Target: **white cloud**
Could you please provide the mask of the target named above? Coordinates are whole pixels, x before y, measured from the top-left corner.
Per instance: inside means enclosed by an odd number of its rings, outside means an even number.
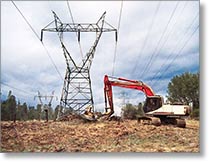
[[[198,17],[191,28],[189,25],[199,11],[199,2],[192,1],[186,2],[180,2],[166,31],[159,46],[157,44],[165,29],[167,23],[177,1],[161,1],[159,10],[155,17],[152,29],[143,50],[141,50],[147,35],[158,1],[123,1],[123,9],[120,27],[118,46],[115,65],[115,75],[119,77],[124,77],[137,80],[142,80],[149,84],[153,84],[150,79],[155,75],[164,63],[163,70],[169,64],[177,53],[173,54],[169,61],[166,59],[173,49],[177,51],[181,48],[184,42],[192,32],[198,23]],[[2,81],[35,94],[39,90],[45,93],[50,93],[54,89],[56,94],[60,99],[63,83],[42,45],[10,1],[2,1],[1,23],[2,43],[1,56],[2,66],[1,71]],[[91,69],[91,76],[94,99],[97,108],[104,107],[103,86],[103,78],[105,74],[111,75],[112,71],[114,54],[115,37],[114,33],[103,33],[97,48]],[[36,32],[40,35],[41,29],[54,19],[51,10],[54,10],[63,22],[71,22],[71,21],[66,1],[15,1],[16,4],[30,23]],[[121,1],[69,1],[75,22],[87,22],[95,23],[105,10],[107,12],[105,20],[117,28],[118,23]],[[166,96],[167,85],[172,76],[188,71],[194,72],[198,71],[199,61],[199,33],[197,32],[184,49],[179,57],[176,58],[171,67],[166,71],[166,75],[157,82],[157,86],[152,87],[156,92]],[[44,43],[61,74],[64,77],[66,65],[58,37],[55,33],[44,33]],[[70,53],[77,63],[81,62],[81,57],[77,43],[76,33],[66,34],[64,39]],[[96,35],[85,34],[81,33],[81,42],[84,54],[87,52]],[[145,98],[144,94],[129,90],[130,101],[136,104]],[[158,56],[152,60],[150,68],[140,77],[155,49],[157,49],[162,46],[163,47],[159,52]],[[119,93],[123,90],[119,88],[114,88],[114,104],[118,111],[121,101]],[[21,97],[34,104],[33,97],[28,97],[22,93],[15,92]],[[9,89],[3,86],[2,93]],[[133,73],[133,68],[137,63],[137,69]],[[191,59],[187,62],[188,54]],[[184,34],[188,31],[187,35]]]

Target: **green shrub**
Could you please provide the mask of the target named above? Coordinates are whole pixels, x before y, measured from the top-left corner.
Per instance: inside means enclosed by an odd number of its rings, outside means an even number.
[[[126,105],[122,110],[122,115],[124,119],[136,119],[137,112],[137,108],[131,104],[126,104]]]
[[[191,114],[191,118],[199,119],[199,109],[194,109]]]

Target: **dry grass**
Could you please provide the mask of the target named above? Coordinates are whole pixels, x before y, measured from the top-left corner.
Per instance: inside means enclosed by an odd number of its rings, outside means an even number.
[[[36,121],[18,122],[15,125],[11,122],[1,122],[1,151],[4,152],[199,152],[199,121],[189,120],[188,119],[186,128],[179,128],[172,125],[164,125],[157,127],[152,125],[140,124],[133,120],[127,120],[122,122],[110,121],[92,123],[72,122],[48,122],[48,123]]]

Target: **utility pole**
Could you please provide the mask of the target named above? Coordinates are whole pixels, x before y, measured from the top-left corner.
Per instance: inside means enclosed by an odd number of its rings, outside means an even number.
[[[56,97],[57,100],[57,98],[58,97],[54,96],[54,91],[52,91],[52,95],[41,95],[41,94],[38,90],[38,95],[36,96],[34,96],[34,101],[36,97],[38,97],[41,105],[41,110],[40,115],[44,110],[45,114],[45,116],[47,123],[48,121],[48,112],[51,107],[51,104],[54,97]],[[49,99],[49,100],[48,104],[44,104],[42,100],[42,98],[45,98],[46,101],[48,97]]]
[[[43,32],[53,32],[58,33],[59,38],[67,66],[64,81],[60,102],[60,108],[58,112],[58,119],[64,114],[66,109],[78,113],[83,113],[88,106],[92,107],[92,111],[94,111],[94,104],[92,90],[90,74],[90,69],[98,43],[100,39],[103,32],[115,32],[116,40],[117,42],[117,30],[112,26],[108,23],[105,23],[105,17],[106,13],[105,11],[96,23],[63,23],[53,10],[54,20],[41,30],[41,42],[43,39]],[[96,33],[96,37],[94,43],[86,54],[82,59],[80,64],[76,64],[76,63],[67,49],[63,41],[63,34],[66,32],[76,32],[78,37],[78,43],[80,43],[80,36],[81,32],[85,32]],[[105,25],[109,27],[105,27]]]

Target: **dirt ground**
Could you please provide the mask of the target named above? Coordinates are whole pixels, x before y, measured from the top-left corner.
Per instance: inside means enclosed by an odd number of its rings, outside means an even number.
[[[87,123],[77,121],[72,122],[68,121],[62,122],[56,122],[50,121],[47,123],[43,121],[30,121],[22,122],[18,121],[14,124],[11,122],[1,122],[1,152],[200,152],[199,140],[200,136],[199,131],[199,121],[191,120],[187,120],[187,124],[186,128],[181,128],[171,125],[167,125],[155,126],[147,124],[139,123],[135,120],[126,120],[122,122],[114,121],[97,122]]]

